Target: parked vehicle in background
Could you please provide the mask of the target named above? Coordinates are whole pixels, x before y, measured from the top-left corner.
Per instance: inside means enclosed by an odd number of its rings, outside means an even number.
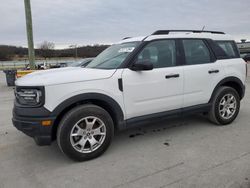
[[[88,65],[94,58],[87,58],[80,60],[76,62],[74,62],[68,66],[73,67],[84,67]]]
[[[175,116],[179,116],[186,113],[200,113],[207,114],[209,120],[217,125],[227,125],[234,121],[239,112],[241,100],[244,96],[247,70],[245,61],[241,58],[235,42],[230,36],[222,32],[212,31],[182,30],[159,30],[148,36],[132,38],[127,38],[109,47],[84,67],[69,67],[32,73],[17,80],[15,92],[16,98],[13,111],[13,123],[17,129],[34,138],[38,145],[49,145],[52,141],[56,140],[62,152],[74,160],[81,161],[92,159],[104,153],[111,143],[115,131],[124,129],[160,118],[162,119]]]
[[[53,69],[54,68],[60,68],[67,67],[74,62],[60,62],[62,63],[50,64],[49,68]]]
[[[36,69],[40,70],[44,70],[48,68],[48,64],[47,66],[46,62],[44,62],[42,63],[36,64]],[[25,67],[25,70],[31,70],[30,67],[30,66],[28,63]]]
[[[67,62],[68,63],[64,62],[66,63],[59,63],[60,68],[65,67],[66,67],[70,64]]]
[[[246,56],[245,54],[243,58],[246,62],[250,62],[250,54],[246,54]]]

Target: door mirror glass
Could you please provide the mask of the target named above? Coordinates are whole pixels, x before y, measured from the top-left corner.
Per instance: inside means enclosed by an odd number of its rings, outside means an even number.
[[[141,61],[139,60],[135,62],[131,68],[131,70],[135,71],[152,70],[153,68],[153,64],[149,61],[145,60]]]

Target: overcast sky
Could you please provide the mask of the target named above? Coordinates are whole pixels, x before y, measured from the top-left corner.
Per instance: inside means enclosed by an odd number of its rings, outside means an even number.
[[[250,0],[31,0],[33,23],[34,40],[35,46],[45,40],[54,42],[57,48],[67,47],[68,45],[75,44],[82,45],[100,43],[106,43],[110,44],[117,41],[126,36],[136,36],[147,35],[158,29],[200,29],[205,25],[207,30],[220,30],[233,35],[236,40],[245,38],[250,40]],[[0,0],[0,44],[26,46],[26,36],[25,23],[24,4],[23,0]]]

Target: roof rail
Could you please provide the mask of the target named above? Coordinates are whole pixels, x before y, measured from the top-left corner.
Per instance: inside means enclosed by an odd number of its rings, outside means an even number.
[[[153,33],[151,34],[154,35],[162,35],[166,34],[166,35],[170,33],[171,32],[185,32],[200,33],[205,33],[220,34],[225,34],[224,32],[216,31],[199,30],[198,30],[158,30]]]

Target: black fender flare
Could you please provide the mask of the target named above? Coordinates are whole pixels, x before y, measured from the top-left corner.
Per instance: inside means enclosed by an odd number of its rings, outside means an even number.
[[[233,82],[237,84],[239,87],[240,85],[240,98],[242,99],[244,97],[245,91],[245,86],[240,79],[236,77],[230,76],[231,77],[227,77],[223,79],[217,84],[212,93],[211,97],[209,101],[209,103],[211,102],[218,88],[228,82]]]
[[[116,116],[111,118],[115,118],[118,128],[118,129],[122,129],[122,128],[125,124],[124,118],[124,114],[121,107],[120,106],[114,99],[104,94],[96,93],[85,93],[83,94],[79,94],[71,97],[59,104],[52,112],[51,116],[53,116],[57,117],[66,109],[72,106],[72,105],[86,101],[97,101],[101,102],[106,105],[106,107],[113,111],[113,115],[115,115]]]

